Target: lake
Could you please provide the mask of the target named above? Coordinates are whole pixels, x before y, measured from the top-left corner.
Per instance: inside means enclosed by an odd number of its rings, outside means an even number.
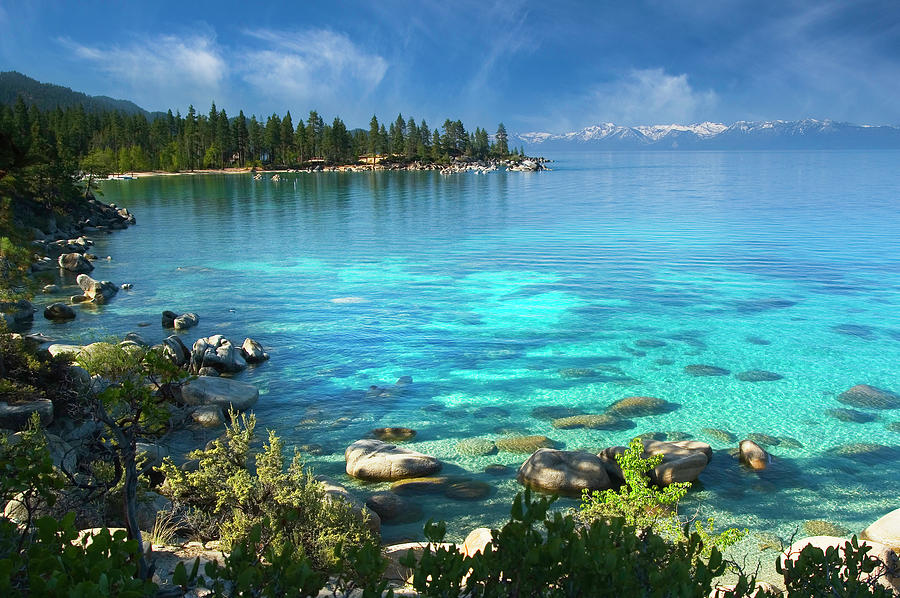
[[[433,494],[414,498],[423,508],[423,520],[382,528],[386,541],[420,537],[425,518],[446,519],[450,538],[461,539],[472,527],[501,523],[517,490],[515,470],[527,456],[505,452],[484,456],[460,455],[456,444],[465,438],[501,438],[514,434],[545,434],[566,448],[603,449],[645,432],[708,441],[717,452],[682,510],[715,516],[718,524],[766,530],[787,539],[806,520],[824,520],[857,531],[900,504],[900,409],[848,409],[837,397],[857,383],[900,392],[900,332],[900,151],[812,152],[709,152],[560,154],[548,172],[439,175],[434,172],[292,173],[256,181],[249,175],[158,177],[103,183],[104,199],[134,212],[139,225],[98,239],[94,252],[102,258],[92,276],[133,285],[102,308],[78,308],[78,319],[65,325],[36,320],[35,330],[84,343],[133,331],[156,343],[169,334],[158,323],[162,310],[197,312],[201,325],[183,334],[186,343],[220,332],[239,345],[246,335],[260,341],[273,358],[238,377],[259,386],[258,427],[276,429],[289,446],[303,446],[315,471],[334,477],[362,498],[388,485],[356,483],[343,474],[345,447],[380,426],[405,426],[418,431],[410,447],[445,461],[444,472],[486,482],[494,489],[486,500],[460,501]],[[662,414],[632,418],[635,427],[624,430],[555,429],[539,407],[559,406],[596,414],[618,399],[633,395],[659,397],[678,407]],[[752,433],[772,436],[773,466],[759,474],[742,469],[728,451],[737,445],[703,429],[726,430],[739,440]],[[684,370],[691,365],[716,366],[728,374],[695,377]],[[749,370],[775,372],[779,380],[747,381]],[[399,376],[412,376],[411,386],[392,388]],[[489,464],[508,465],[506,472],[483,473]]]

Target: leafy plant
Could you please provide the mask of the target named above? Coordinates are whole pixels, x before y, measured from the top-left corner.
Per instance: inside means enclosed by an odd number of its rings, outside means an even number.
[[[787,597],[798,598],[810,596],[829,596],[837,598],[846,598],[868,596],[888,598],[895,594],[881,583],[879,578],[884,575],[873,574],[878,568],[886,566],[880,560],[869,554],[870,546],[860,545],[855,535],[840,549],[833,546],[824,551],[816,546],[806,545],[795,559],[787,559],[776,561],[776,571],[783,575],[786,583]],[[900,571],[895,571],[894,575],[900,577]]]

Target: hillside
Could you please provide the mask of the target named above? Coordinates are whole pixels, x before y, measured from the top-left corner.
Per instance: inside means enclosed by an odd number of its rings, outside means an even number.
[[[64,108],[82,105],[86,111],[96,113],[107,111],[117,111],[129,114],[143,114],[151,117],[151,114],[131,101],[116,99],[105,96],[91,96],[63,86],[47,83],[43,83],[15,71],[0,72],[0,104],[13,104],[20,94],[27,105],[37,105],[42,111],[53,110],[58,106]]]

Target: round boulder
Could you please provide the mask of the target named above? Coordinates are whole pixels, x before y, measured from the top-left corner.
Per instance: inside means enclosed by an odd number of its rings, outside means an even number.
[[[250,338],[246,338],[241,345],[241,353],[248,364],[255,364],[260,363],[269,359],[269,354],[265,352],[261,344]]]
[[[473,557],[475,554],[483,552],[486,546],[492,542],[492,529],[482,527],[475,529],[466,536],[461,549],[462,553],[469,557]]]
[[[75,273],[87,273],[92,271],[94,267],[82,254],[75,252],[70,253],[65,253],[59,256],[58,261],[59,267],[67,271]]]
[[[65,321],[73,319],[76,317],[76,313],[68,304],[57,302],[49,305],[45,308],[43,314],[46,319],[53,321]]]
[[[483,481],[477,480],[460,480],[449,483],[445,490],[445,497],[455,500],[481,500],[489,496],[492,489],[491,485]]]
[[[838,396],[838,400],[843,403],[856,407],[878,409],[900,409],[900,395],[891,391],[881,389],[865,384],[861,384],[852,387]]]
[[[748,382],[762,382],[777,381],[783,379],[783,376],[777,373],[764,370],[749,370],[736,374],[735,376],[738,380]]]
[[[672,483],[679,482],[692,482],[697,480],[700,474],[704,471],[712,456],[712,450],[709,444],[697,441],[681,441],[669,442],[653,440],[641,440],[644,447],[642,457],[647,458],[654,455],[663,455],[662,462],[649,472],[649,476],[652,482],[660,486],[667,486]],[[626,448],[621,446],[607,448],[598,455],[604,462],[611,473],[620,479],[624,479],[618,462],[617,457],[625,452]]]
[[[76,280],[77,283],[82,290],[84,296],[94,303],[101,304],[108,302],[120,289],[110,281],[98,281],[85,274],[80,274]]]
[[[896,552],[900,553],[900,507],[885,515],[870,525],[861,532],[860,538],[866,540],[880,543],[888,546]]]
[[[173,326],[175,329],[180,331],[187,330],[199,324],[199,317],[196,313],[188,312],[173,319]]]
[[[566,451],[543,448],[533,453],[518,470],[517,479],[520,484],[536,490],[570,496],[579,496],[584,489],[593,490],[603,490],[613,486],[602,460],[594,454],[578,451]]]
[[[230,341],[222,335],[214,335],[209,337],[199,339],[194,343],[191,353],[191,364],[193,371],[198,371],[204,367],[211,367],[222,373],[234,373],[239,372],[246,368],[247,364],[243,357]]]
[[[607,413],[624,417],[635,417],[655,415],[665,413],[672,410],[674,406],[666,401],[655,397],[634,396],[624,398],[615,402],[606,409]]]
[[[407,478],[428,476],[436,473],[441,470],[442,465],[440,461],[434,457],[378,440],[372,439],[364,439],[354,442],[345,450],[346,472],[350,476],[366,480],[381,481],[389,481]]]
[[[704,364],[693,364],[691,365],[685,366],[684,371],[686,374],[697,377],[710,376],[725,376],[730,374],[730,370],[716,366]]]
[[[739,456],[740,462],[757,471],[766,469],[771,461],[771,456],[758,444],[752,440],[742,440],[739,445]]]
[[[495,443],[499,451],[523,454],[532,453],[541,448],[551,448],[556,446],[556,443],[548,437],[541,435],[534,435],[530,436],[511,436],[497,439]]]
[[[373,429],[371,433],[377,439],[387,442],[403,442],[411,440],[415,437],[417,432],[413,429],[402,427],[386,427]]]
[[[585,428],[597,430],[624,430],[634,428],[635,424],[629,420],[610,414],[582,414],[553,420],[552,424],[555,428],[562,429],[572,429]]]
[[[26,428],[31,418],[32,414],[37,413],[40,419],[41,425],[47,425],[52,422],[54,413],[52,401],[46,399],[38,399],[38,400],[10,405],[5,402],[0,402],[0,428],[14,430],[21,430]]]
[[[225,416],[221,407],[217,405],[203,405],[198,407],[191,413],[191,417],[194,422],[205,428],[217,428],[223,425],[225,421]]]
[[[203,405],[214,405],[226,409],[230,407],[239,411],[243,411],[253,406],[259,398],[259,391],[255,386],[227,378],[204,376],[199,376],[182,387],[182,399],[186,404],[198,406]]]
[[[469,438],[461,440],[456,446],[458,454],[466,456],[485,456],[497,453],[497,446],[492,440],[484,438]]]

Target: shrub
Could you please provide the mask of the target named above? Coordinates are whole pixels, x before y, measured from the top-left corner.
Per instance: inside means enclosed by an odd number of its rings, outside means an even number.
[[[871,596],[886,598],[893,596],[893,592],[879,583],[879,575],[871,575],[884,564],[868,554],[870,546],[860,545],[855,535],[851,540],[847,541],[842,551],[830,546],[826,551],[811,545],[804,547],[795,560],[787,560],[783,563],[776,561],[776,570],[785,577],[788,598],[798,598],[810,596],[829,596],[840,598]],[[900,572],[894,573],[900,577]]]
[[[199,460],[195,471],[182,471],[168,458],[161,468],[167,479],[162,491],[169,495],[176,507],[186,510],[195,523],[200,522],[207,532],[220,538],[225,550],[245,544],[258,526],[261,530],[260,546],[272,547],[292,546],[295,558],[307,558],[315,571],[332,571],[339,562],[344,552],[374,541],[364,519],[346,503],[328,496],[309,470],[305,469],[297,452],[286,468],[282,441],[272,432],[251,467],[250,448],[254,437],[255,417],[231,412],[232,423],[227,428],[225,438],[214,441],[209,449],[192,452],[188,457]]]
[[[43,399],[50,399],[57,408],[65,409],[78,395],[78,383],[69,370],[69,360],[65,355],[51,356],[45,352],[38,352],[29,341],[21,337],[7,333],[4,319],[0,318],[0,401],[10,403]]]

